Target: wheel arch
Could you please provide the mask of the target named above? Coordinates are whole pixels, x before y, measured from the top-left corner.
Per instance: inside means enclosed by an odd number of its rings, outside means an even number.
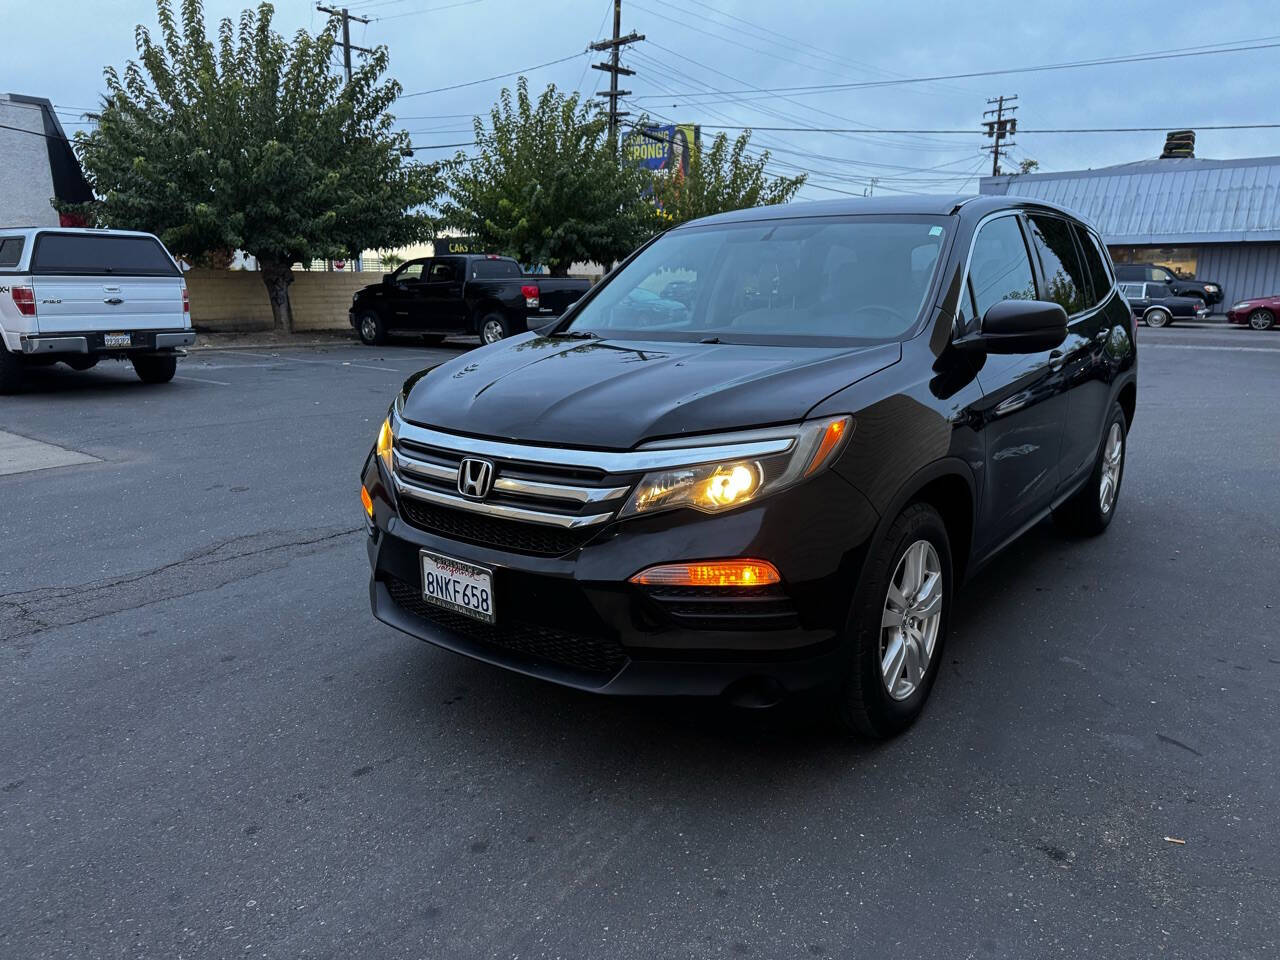
[[[882,513],[875,534],[877,540],[882,537],[903,509],[914,503],[927,503],[939,512],[946,527],[951,547],[954,581],[958,584],[964,581],[971,563],[978,504],[977,487],[971,468],[963,459],[949,457],[932,462],[915,473],[903,484]]]

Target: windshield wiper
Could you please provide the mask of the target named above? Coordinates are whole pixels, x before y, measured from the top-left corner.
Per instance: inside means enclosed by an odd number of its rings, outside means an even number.
[[[565,331],[552,333],[547,336],[554,338],[560,338],[584,340],[599,339],[599,335],[591,331],[585,330],[567,330]]]

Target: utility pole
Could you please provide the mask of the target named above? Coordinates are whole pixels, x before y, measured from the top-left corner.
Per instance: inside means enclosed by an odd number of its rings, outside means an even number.
[[[987,103],[996,105],[995,109],[984,110],[983,118],[995,115],[993,120],[984,120],[985,135],[994,140],[990,149],[992,153],[992,176],[1000,176],[999,161],[1004,154],[1004,150],[1017,144],[1011,141],[1002,145],[1002,141],[1015,134],[1017,121],[1013,114],[1017,110],[1017,106],[1007,106],[1018,99],[1017,95],[1007,97],[1002,95],[997,98],[988,99]]]
[[[365,53],[373,53],[369,49],[358,46],[352,45],[350,41],[350,22],[354,20],[359,23],[367,25],[371,19],[350,14],[347,8],[334,9],[317,3],[316,10],[334,17],[342,18],[342,41],[344,65],[347,84],[351,83],[352,75],[352,67],[351,54],[353,50]]]
[[[590,49],[597,51],[611,50],[609,62],[592,65],[592,69],[603,70],[611,75],[609,92],[600,91],[597,95],[605,97],[609,100],[609,136],[611,141],[616,143],[619,118],[629,115],[624,111],[619,111],[619,98],[630,95],[631,91],[620,90],[618,86],[619,75],[634,76],[635,71],[621,66],[619,60],[621,47],[646,39],[643,35],[633,32],[625,36],[621,36],[621,14],[622,0],[614,0],[613,36],[611,40],[591,44]]]

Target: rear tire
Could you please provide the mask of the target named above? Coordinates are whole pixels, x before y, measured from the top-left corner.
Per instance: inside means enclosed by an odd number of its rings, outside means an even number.
[[[1274,314],[1270,310],[1264,309],[1257,309],[1250,313],[1248,320],[1249,326],[1253,329],[1259,331],[1265,331],[1271,329],[1275,322]]]
[[[1094,467],[1083,487],[1053,513],[1055,524],[1065,533],[1080,536],[1097,536],[1105,531],[1115,514],[1121,487],[1127,446],[1127,418],[1121,406],[1116,402],[1106,423]]]
[[[387,329],[381,318],[375,312],[369,311],[362,314],[358,319],[357,332],[362,343],[370,346],[381,345],[385,343],[387,338]]]
[[[510,336],[510,327],[506,319],[500,314],[495,312],[484,316],[478,325],[479,336],[482,344],[495,343]]]
[[[153,384],[161,384],[170,382],[176,374],[177,360],[176,355],[148,356],[132,356],[131,361],[137,375],[144,383]]]
[[[937,675],[946,637],[953,582],[952,559],[946,526],[934,506],[918,502],[905,508],[867,559],[865,572],[856,594],[848,628],[851,657],[846,678],[837,702],[838,721],[849,731],[867,739],[884,739],[903,731],[920,715]]]
[[[0,342],[0,395],[10,395],[18,393],[22,390],[25,378],[25,365],[20,357],[10,351]]]
[[[1144,323],[1150,327],[1159,328],[1165,327],[1171,323],[1172,318],[1168,311],[1161,308],[1156,308],[1147,312],[1144,316]]]

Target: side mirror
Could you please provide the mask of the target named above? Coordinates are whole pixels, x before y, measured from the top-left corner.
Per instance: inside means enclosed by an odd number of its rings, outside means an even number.
[[[979,348],[990,354],[1013,354],[1034,353],[1058,347],[1066,338],[1068,319],[1066,312],[1059,304],[1045,301],[1009,299],[994,303],[982,317],[980,332],[960,338],[954,344],[961,349]]]

